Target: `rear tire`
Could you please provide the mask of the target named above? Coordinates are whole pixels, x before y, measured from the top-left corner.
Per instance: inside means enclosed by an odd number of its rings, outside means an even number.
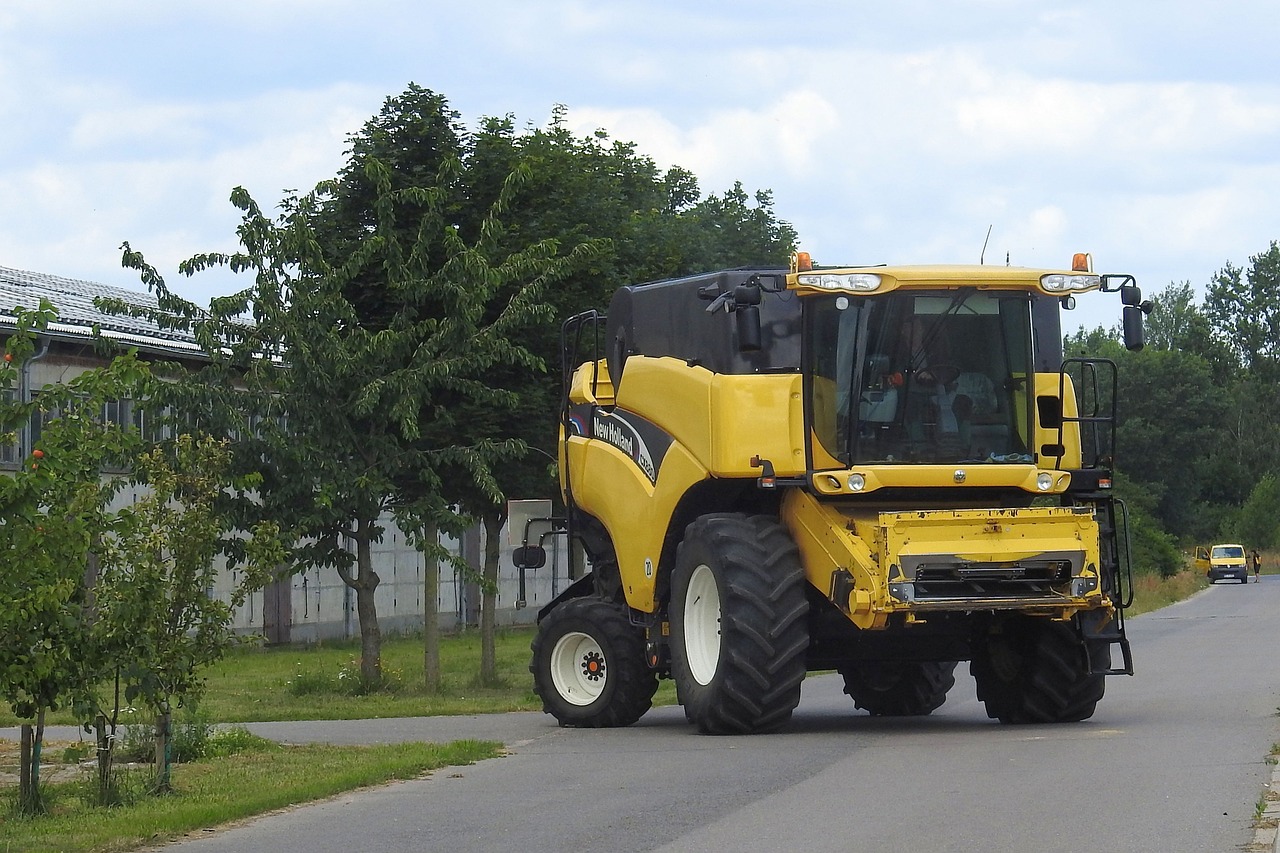
[[[649,709],[658,686],[657,675],[646,665],[643,629],[632,625],[623,606],[593,595],[567,601],[553,609],[541,622],[531,646],[534,689],[543,702],[543,709],[565,727],[616,727],[632,725]]]
[[[868,662],[844,665],[839,670],[845,682],[844,692],[853,698],[856,708],[868,711],[873,716],[921,716],[929,714],[945,703],[946,695],[955,684],[954,671],[958,662]]]
[[[799,700],[808,643],[806,584],[797,549],[787,532],[774,519],[736,515],[707,515],[690,524],[679,547],[673,576],[670,607],[672,674],[687,717],[704,734],[735,734],[773,731],[787,724]]]
[[[1006,620],[998,632],[993,632],[980,639],[971,664],[971,672],[976,682],[978,699],[984,703],[988,716],[1009,724],[1075,722],[1090,718],[1104,693],[1104,675],[1090,673],[1090,657],[1101,670],[1110,669],[1110,645],[1104,641],[1093,641],[1086,647],[1071,623],[1057,622],[1044,618],[1023,617]]]

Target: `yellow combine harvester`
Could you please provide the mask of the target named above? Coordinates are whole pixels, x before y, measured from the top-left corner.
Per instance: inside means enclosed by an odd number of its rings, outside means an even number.
[[[567,726],[628,726],[648,710],[660,676],[673,678],[688,719],[707,734],[770,731],[788,723],[806,671],[838,669],[856,706],[876,715],[926,715],[943,703],[958,661],[968,660],[989,716],[1010,723],[1075,721],[1090,717],[1103,693],[1103,675],[1133,672],[1122,612],[1129,595],[1123,504],[1111,495],[1116,377],[1113,361],[1062,358],[1060,310],[1088,291],[1121,292],[1126,346],[1140,348],[1144,304],[1131,276],[1096,275],[1084,254],[1066,271],[983,266],[815,267],[800,253],[789,270],[740,269],[621,288],[604,315],[590,311],[565,323],[566,385],[559,461],[568,535],[584,547],[592,569],[540,612],[531,668],[545,710]],[[536,544],[518,551],[521,567],[538,566],[546,554]]]

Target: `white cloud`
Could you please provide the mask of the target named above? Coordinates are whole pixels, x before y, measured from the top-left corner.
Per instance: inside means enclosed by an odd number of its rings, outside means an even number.
[[[199,251],[233,251],[239,214],[228,201],[233,186],[246,186],[265,210],[272,211],[286,189],[306,190],[339,171],[348,134],[358,129],[382,95],[360,87],[342,86],[315,92],[277,91],[239,102],[183,103],[98,102],[98,106],[79,117],[65,151],[55,150],[19,168],[0,169],[0,197],[19,201],[0,210],[0,264],[110,281],[132,278],[132,272],[119,271],[119,245],[127,239],[163,272],[172,272],[179,261]],[[178,280],[176,286],[205,302],[215,284]]]
[[[198,0],[192,3],[5,0],[0,15],[0,189],[0,263],[112,280],[121,238],[172,261],[230,237],[237,216],[226,200],[232,186],[244,185],[268,208],[285,188],[306,189],[341,166],[345,139],[410,79],[445,94],[470,122],[487,113],[543,123],[553,103],[568,104],[571,127],[584,133],[603,127],[661,164],[691,168],[705,192],[721,192],[739,179],[747,189],[772,188],[778,215],[795,224],[807,249],[837,262],[976,261],[989,225],[988,262],[1059,265],[1081,250],[1093,252],[1101,267],[1139,273],[1152,291],[1175,279],[1201,284],[1227,259],[1242,263],[1280,234],[1280,87],[1269,73],[1271,46],[1263,35],[1280,14],[1272,0],[1225,0],[1210,10],[1184,0],[1160,4],[1159,11],[1094,0],[1055,5],[1025,0],[974,0],[953,4],[818,4],[622,2],[480,0],[461,6],[394,0]]]
[[[569,109],[568,124],[575,133],[584,134],[604,127],[616,138],[637,141],[640,151],[665,168],[676,165],[689,169],[702,179],[704,192],[730,185],[735,177],[772,171],[794,177],[816,178],[824,166],[818,156],[819,150],[829,144],[827,136],[841,129],[834,105],[814,91],[795,91],[757,111],[742,109],[712,111],[703,121],[684,129],[654,110]]]

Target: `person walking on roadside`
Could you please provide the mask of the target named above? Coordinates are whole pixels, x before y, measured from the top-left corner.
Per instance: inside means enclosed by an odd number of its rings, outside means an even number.
[[[1252,551],[1251,556],[1252,566],[1255,579],[1255,583],[1260,581],[1260,554],[1256,548]]]

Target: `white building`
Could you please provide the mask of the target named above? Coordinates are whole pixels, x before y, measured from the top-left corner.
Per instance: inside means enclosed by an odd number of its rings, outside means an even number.
[[[134,349],[143,357],[200,361],[202,352],[188,334],[160,328],[144,320],[102,313],[93,299],[106,296],[153,309],[157,302],[150,294],[46,274],[0,267],[0,340],[15,329],[17,307],[36,308],[43,297],[58,309],[58,320],[40,333],[36,354],[20,367],[18,386],[6,392],[30,401],[42,387],[67,380],[104,362],[94,346],[94,333]],[[273,644],[359,636],[354,594],[331,568],[283,573],[276,582],[252,595],[236,616],[237,631],[261,634]],[[381,581],[375,593],[380,626],[386,633],[409,633],[422,627],[425,560],[389,518],[382,519],[387,534],[373,547],[373,566]],[[519,579],[511,560],[512,539],[504,530],[498,594],[498,624],[532,624],[539,609],[569,584],[563,536],[547,539],[548,566],[527,574],[525,607],[518,606]],[[440,567],[437,604],[442,629],[478,624],[480,588],[449,565]],[[15,444],[0,446],[0,471],[15,469],[29,454],[39,422],[23,427]],[[477,573],[483,556],[483,527],[476,526],[460,541],[442,540],[452,553],[461,554]],[[142,417],[128,399],[105,407],[103,418],[137,425]],[[227,598],[236,580],[226,570],[212,594]],[[134,501],[138,492],[125,489],[117,500]],[[523,536],[524,523],[517,521],[516,540]]]

